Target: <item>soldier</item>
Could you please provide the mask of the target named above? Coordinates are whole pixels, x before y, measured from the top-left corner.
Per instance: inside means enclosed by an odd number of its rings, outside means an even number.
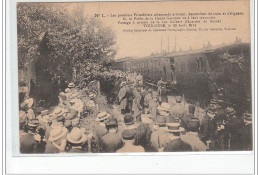
[[[229,130],[230,134],[230,150],[233,151],[237,151],[242,150],[242,146],[241,142],[243,129],[244,122],[243,119],[238,117],[234,109],[230,107],[227,107],[226,110],[229,120],[226,125],[228,130]]]
[[[127,105],[127,94],[126,83],[125,81],[121,83],[120,88],[118,95],[120,105],[121,113],[122,114],[124,115],[125,114],[125,110]]]
[[[199,139],[198,133],[200,125],[200,123],[199,119],[195,118],[191,118],[193,119],[189,119],[189,124],[187,125],[188,127],[188,131],[185,135],[181,135],[181,140],[190,145],[192,149],[192,151],[206,151],[207,149],[206,145]]]
[[[20,141],[20,152],[23,153],[37,153],[37,141],[35,139],[36,130],[39,123],[38,119],[32,119],[30,120],[29,120],[27,128],[28,128],[28,133],[21,136]]]
[[[157,108],[159,105],[159,104],[158,100],[159,96],[158,92],[153,91],[152,96],[153,100],[152,98],[152,101],[150,101],[149,106],[149,110],[151,114],[151,117],[155,119],[157,115]]]
[[[164,84],[161,84],[160,93],[162,102],[164,102],[168,103],[168,96],[167,98],[168,92],[166,87],[166,83],[162,83]]]
[[[196,106],[191,105],[190,104],[188,108],[189,110],[189,114],[185,115],[181,118],[181,124],[185,129],[185,130],[189,131],[189,122],[193,117],[194,119],[195,107]]]
[[[142,121],[141,118],[142,109],[141,102],[141,97],[142,99],[140,91],[141,90],[140,87],[138,87],[136,92],[134,94],[133,104],[133,108],[134,116],[137,122],[140,123]]]
[[[148,94],[145,96],[144,101],[145,114],[147,114],[149,111],[150,113],[149,108],[149,104],[152,100],[152,89],[148,89]]]
[[[209,107],[206,114],[203,117],[200,124],[200,129],[199,136],[201,141],[208,146],[210,150],[215,150],[215,133],[216,127],[214,119],[215,115],[215,113],[216,109],[212,107]]]
[[[157,151],[162,152],[165,146],[169,143],[170,143],[171,139],[170,140],[171,136],[170,133],[166,131],[167,127],[166,126],[166,120],[164,116],[158,116],[155,121],[156,123],[156,124],[153,128],[154,132],[151,135],[151,146]]]
[[[242,136],[243,144],[243,150],[246,150],[251,151],[253,149],[253,145],[252,138],[253,140],[252,127],[252,115],[248,113],[245,113],[243,117],[244,121],[243,132],[243,138]]]
[[[159,95],[161,95],[161,88],[164,83],[163,78],[162,78],[157,82],[157,86]]]
[[[180,139],[180,133],[184,131],[184,128],[181,128],[179,123],[167,123],[168,127],[167,131],[172,134],[170,138],[171,140],[171,142],[166,145],[163,151],[166,152],[171,152],[188,151],[192,151],[192,149],[190,145],[184,142]]]
[[[102,151],[105,152],[109,152],[113,153],[114,152],[123,146],[123,144],[122,137],[117,133],[118,127],[117,120],[113,118],[110,118],[106,126],[107,126],[109,132],[101,138],[102,146]]]

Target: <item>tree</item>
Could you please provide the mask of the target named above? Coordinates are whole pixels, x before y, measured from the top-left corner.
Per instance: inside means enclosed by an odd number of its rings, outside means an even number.
[[[18,45],[18,55],[19,69],[26,67],[29,62],[35,59],[37,59],[43,70],[48,72],[52,75],[54,80],[60,79],[71,80],[72,72],[73,68],[79,68],[79,65],[84,65],[89,62],[102,63],[113,59],[116,53],[114,46],[115,42],[115,37],[111,29],[102,26],[102,24],[94,18],[89,18],[84,15],[84,9],[78,7],[78,8],[71,12],[69,11],[59,3],[17,3],[17,23]]]

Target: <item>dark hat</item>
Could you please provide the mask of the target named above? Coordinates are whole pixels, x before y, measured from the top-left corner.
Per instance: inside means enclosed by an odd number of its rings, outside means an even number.
[[[126,125],[130,125],[134,123],[134,117],[130,114],[126,114],[124,117],[124,122]]]
[[[124,130],[122,133],[122,135],[123,139],[127,140],[131,140],[135,138],[136,132],[136,130],[134,129],[127,129],[128,130]]]
[[[61,116],[59,116],[56,118],[57,122],[61,122],[65,120],[65,118],[62,114]]]
[[[189,105],[188,109],[190,110],[188,111],[194,113],[195,109],[195,106],[191,105]]]
[[[110,118],[106,125],[109,126],[117,126],[118,125],[117,121],[118,120],[114,118]]]
[[[166,122],[166,118],[163,116],[160,116],[156,117],[155,121],[158,126],[165,126]]]
[[[197,132],[199,130],[200,124],[200,120],[196,118],[193,118],[189,121],[189,125],[188,129],[193,132]]]
[[[215,114],[216,112],[216,108],[212,106],[209,106],[207,110],[207,113],[211,114]]]
[[[34,119],[29,120],[28,124],[28,128],[29,130],[34,129],[39,125],[39,120],[36,118],[32,118]]]
[[[177,103],[180,103],[182,99],[182,97],[180,96],[176,96],[175,99]]]
[[[244,113],[243,117],[242,118],[248,121],[252,121],[252,114],[248,113]]]
[[[231,107],[227,107],[225,110],[226,113],[230,116],[232,116],[236,114],[235,110]]]

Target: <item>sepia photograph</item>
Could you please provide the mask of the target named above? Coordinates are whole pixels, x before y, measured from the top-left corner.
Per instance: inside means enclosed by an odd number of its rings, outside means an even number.
[[[250,0],[232,1],[199,1],[133,2],[16,2],[18,73],[19,128],[12,128],[19,131],[19,151],[21,155],[30,154],[108,153],[179,152],[200,152],[253,151],[253,134],[252,85],[250,23]]]

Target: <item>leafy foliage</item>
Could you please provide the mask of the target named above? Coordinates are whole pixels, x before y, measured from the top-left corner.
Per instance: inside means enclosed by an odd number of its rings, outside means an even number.
[[[105,63],[110,60],[112,60],[116,53],[114,46],[115,42],[115,37],[111,29],[105,27],[98,21],[94,18],[89,18],[84,15],[84,10],[80,7],[73,11],[69,11],[59,3],[17,3],[17,23],[18,45],[18,51],[19,69],[25,68],[32,60],[36,59],[38,64],[38,68],[41,68],[44,72],[48,72],[52,77],[56,81],[64,80],[71,81],[72,75],[73,67],[77,68],[81,65],[91,62],[100,63]]]

